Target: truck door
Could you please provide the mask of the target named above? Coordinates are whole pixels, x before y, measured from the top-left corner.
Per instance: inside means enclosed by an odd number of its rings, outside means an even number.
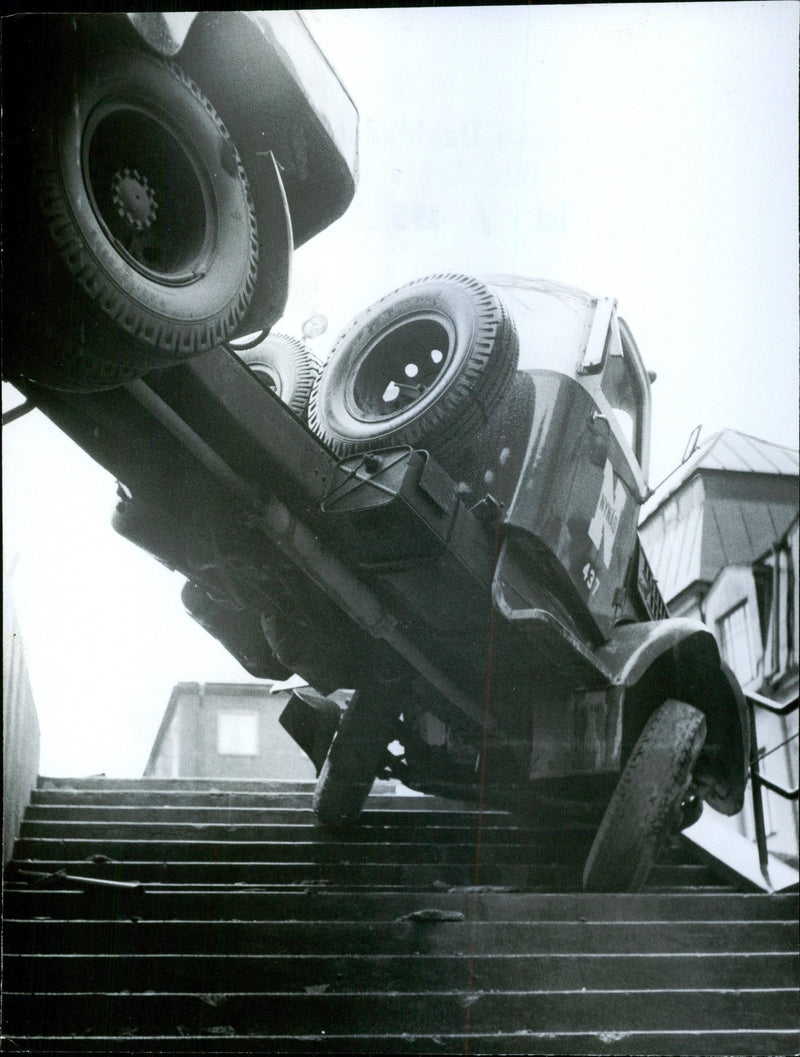
[[[568,533],[568,548],[559,556],[603,636],[609,635],[623,602],[622,589],[630,559],[634,550],[640,504],[647,498],[646,473],[648,453],[650,397],[649,382],[633,339],[623,321],[621,326],[612,300],[600,300],[597,307],[577,379],[583,392],[578,401],[587,411],[580,416],[583,432],[564,517]]]
[[[635,549],[639,507],[647,496],[646,473],[649,451],[650,405],[649,381],[628,327],[617,318],[615,302],[558,284],[516,278],[500,288],[512,307],[520,338],[519,370],[529,373],[535,385],[535,407],[522,468],[504,520],[505,543],[495,574],[496,589],[507,601],[513,588],[521,613],[542,607],[543,590],[565,619],[578,625],[597,642],[609,636],[623,604],[622,591],[630,559]]]

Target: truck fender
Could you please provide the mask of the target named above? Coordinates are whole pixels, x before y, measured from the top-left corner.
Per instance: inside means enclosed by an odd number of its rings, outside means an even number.
[[[597,650],[597,656],[612,674],[612,685],[622,687],[630,707],[625,713],[625,720],[638,726],[667,698],[678,699],[699,708],[706,715],[707,731],[706,745],[695,769],[695,776],[708,803],[723,814],[734,815],[742,809],[750,762],[750,727],[744,695],[734,675],[721,659],[716,641],[708,628],[700,622],[689,618],[673,618],[662,621],[626,624],[618,627],[605,645]]]

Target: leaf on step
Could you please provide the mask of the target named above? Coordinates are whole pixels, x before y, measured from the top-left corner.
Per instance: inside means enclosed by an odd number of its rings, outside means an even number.
[[[328,983],[312,985],[304,985],[304,991],[309,994],[324,994],[328,989],[330,985]]]
[[[209,993],[199,995],[200,1000],[210,1006],[215,1007],[219,1006],[225,1002],[229,998],[229,994],[217,994]]]
[[[441,922],[456,922],[465,921],[465,916],[461,911],[445,910],[437,908],[428,908],[412,912],[397,919],[399,921],[404,921],[424,923]]]
[[[88,856],[84,861],[88,862],[99,863],[111,863],[116,861],[110,857],[100,853],[99,853]]]
[[[206,1029],[206,1034],[221,1036],[234,1036],[236,1032],[235,1028],[229,1025],[218,1025]]]

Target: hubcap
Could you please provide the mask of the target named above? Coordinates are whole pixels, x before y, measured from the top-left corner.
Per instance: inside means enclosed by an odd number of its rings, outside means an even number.
[[[368,421],[391,418],[421,402],[440,380],[452,361],[453,342],[450,328],[439,318],[423,317],[404,322],[381,335],[367,350],[354,375],[349,396],[356,416]]]
[[[182,131],[168,126],[165,118],[124,100],[109,100],[96,106],[87,123],[82,145],[83,177],[92,209],[104,233],[127,263],[147,278],[169,286],[186,285],[207,274],[216,243],[217,220],[209,176],[196,149]]]
[[[147,178],[140,175],[138,171],[125,168],[123,172],[117,172],[112,179],[112,200],[117,209],[118,215],[125,220],[132,229],[138,232],[149,229],[155,220],[158,207],[155,194],[148,184]]]

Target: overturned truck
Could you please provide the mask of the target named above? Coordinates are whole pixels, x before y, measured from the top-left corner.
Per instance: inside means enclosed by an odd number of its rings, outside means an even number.
[[[270,331],[285,307],[291,250],[342,215],[355,192],[357,116],[354,107],[298,16],[212,13],[194,16],[27,16],[10,22],[5,31],[6,169],[6,292],[4,377],[119,481],[115,529],[187,579],[182,596],[188,612],[257,677],[279,679],[298,672],[312,688],[294,695],[281,720],[318,767],[315,812],[334,828],[355,824],[375,777],[395,777],[413,789],[525,810],[577,806],[601,820],[583,872],[587,890],[640,888],[663,839],[697,820],[704,801],[728,815],[742,809],[749,757],[748,725],[740,689],[703,624],[669,617],[637,538],[638,511],[647,494],[651,380],[615,301],[552,282],[509,276],[433,275],[408,284],[368,308],[347,327],[323,366],[300,341]],[[355,690],[344,711],[334,690]]]

